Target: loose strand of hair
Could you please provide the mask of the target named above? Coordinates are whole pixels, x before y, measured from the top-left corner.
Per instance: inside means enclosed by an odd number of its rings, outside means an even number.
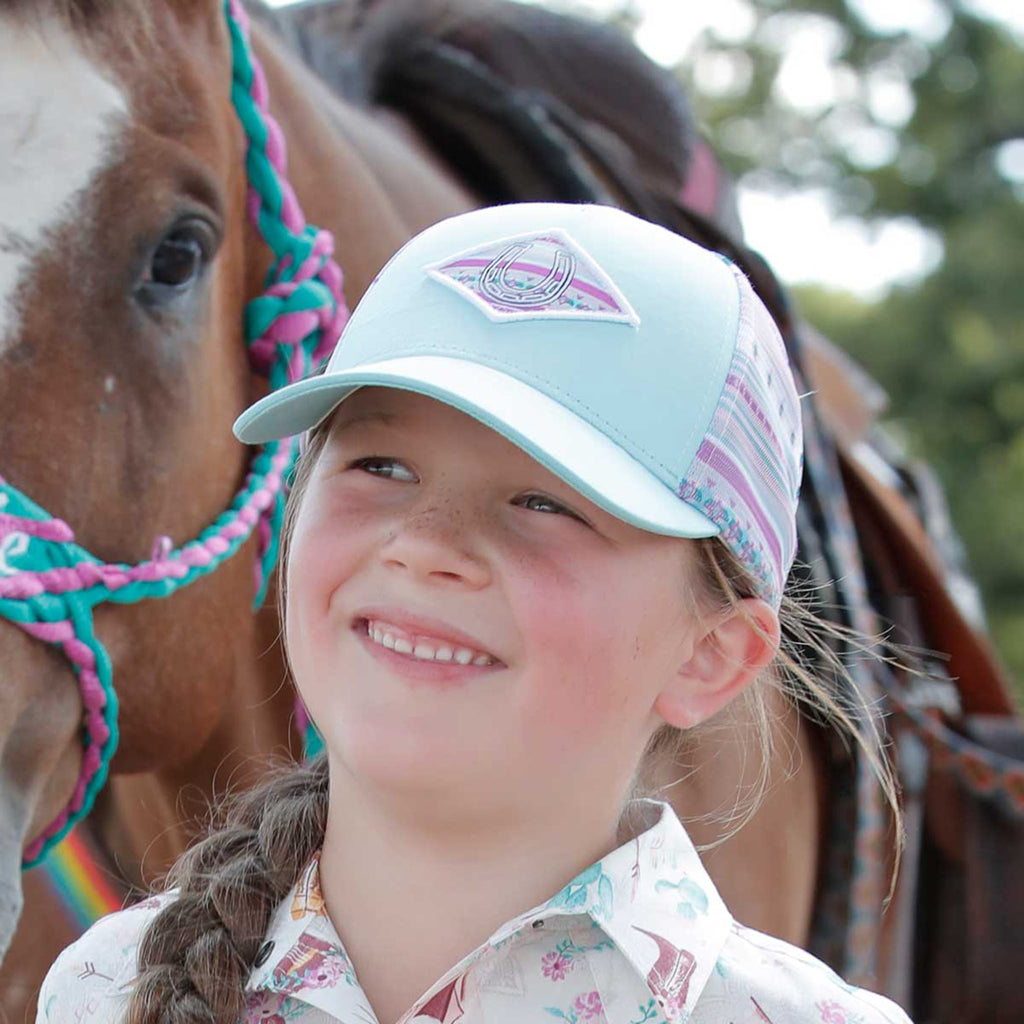
[[[807,602],[789,592],[783,598],[779,613],[784,637],[769,675],[795,705],[821,724],[831,726],[849,749],[855,747],[870,765],[892,817],[894,828],[894,861],[888,898],[892,898],[904,843],[898,783],[889,760],[884,755],[886,744],[878,723],[877,712],[861,694],[852,678],[845,658],[864,657],[901,671],[913,671],[911,654],[879,636],[871,636],[819,616]],[[724,545],[712,539],[701,543],[702,553],[719,595],[745,615],[740,601],[753,593],[746,571]],[[751,626],[764,636],[758,622],[750,616]],[[807,663],[814,664],[816,671],[808,670]],[[825,679],[835,681],[830,688]]]

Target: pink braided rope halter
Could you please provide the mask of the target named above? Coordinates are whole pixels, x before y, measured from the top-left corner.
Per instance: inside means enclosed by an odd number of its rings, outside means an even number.
[[[117,702],[108,654],[93,632],[92,609],[101,602],[126,603],[166,596],[212,571],[239,550],[253,532],[257,532],[256,607],[261,604],[276,556],[286,482],[298,450],[296,439],[266,445],[255,455],[244,485],[231,504],[199,537],[174,550],[169,537],[156,538],[151,558],[136,565],[104,563],[76,544],[73,531],[0,476],[0,614],[32,636],[61,648],[77,676],[83,705],[83,757],[79,777],[69,802],[54,821],[26,848],[23,866],[35,865],[90,809],[104,782],[117,744]],[[333,235],[308,224],[286,175],[286,147],[282,131],[268,110],[268,84],[248,41],[248,18],[239,0],[225,0],[224,10],[231,38],[233,69],[232,99],[247,136],[246,165],[249,179],[246,212],[276,256],[262,295],[246,304],[245,329],[251,364],[275,389],[305,376],[332,350],[348,317],[341,269],[333,258]]]

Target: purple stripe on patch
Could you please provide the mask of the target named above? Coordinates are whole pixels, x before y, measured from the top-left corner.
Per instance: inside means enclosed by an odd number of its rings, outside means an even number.
[[[779,538],[776,531],[764,514],[756,497],[750,489],[745,479],[728,454],[705,438],[698,451],[696,461],[701,462],[723,477],[726,481],[740,496],[756,521],[769,546],[781,579],[782,575],[781,570],[782,559]]]
[[[612,295],[582,280],[577,276],[569,283],[579,291],[597,299],[608,305],[617,312],[622,312],[621,306]],[[487,267],[492,261],[487,259],[473,258],[464,258],[447,264],[441,268],[442,271],[460,267]],[[551,268],[519,261],[515,261],[508,266],[512,269],[536,274],[543,277],[550,273]]]

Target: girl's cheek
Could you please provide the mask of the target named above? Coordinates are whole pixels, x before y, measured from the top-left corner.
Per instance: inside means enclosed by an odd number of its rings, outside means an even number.
[[[521,558],[509,588],[515,604],[513,613],[525,638],[526,658],[532,667],[534,712],[541,715],[558,710],[564,726],[573,730],[588,728],[621,700],[614,692],[619,670],[617,650],[631,624],[623,621],[624,610],[617,605],[613,580],[604,580],[598,565],[588,563],[584,557],[553,559],[535,556]]]
[[[514,617],[522,622],[533,640],[556,639],[565,632],[570,623],[578,627],[578,607],[586,592],[586,570],[580,559],[552,547],[517,543],[503,555],[505,584]]]
[[[287,571],[287,592],[289,600],[305,610],[327,607],[333,594],[373,552],[373,537],[381,535],[382,523],[380,513],[366,501],[336,500],[327,501],[314,492],[307,495],[300,510],[289,547]]]

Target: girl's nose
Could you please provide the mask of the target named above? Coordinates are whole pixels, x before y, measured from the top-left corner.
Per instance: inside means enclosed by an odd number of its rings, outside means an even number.
[[[459,509],[439,503],[419,507],[398,523],[395,531],[387,540],[381,550],[382,561],[387,568],[409,573],[421,581],[434,584],[443,583],[457,584],[472,589],[479,589],[490,583],[491,573],[487,562],[473,547],[474,541],[465,524],[465,517]]]

